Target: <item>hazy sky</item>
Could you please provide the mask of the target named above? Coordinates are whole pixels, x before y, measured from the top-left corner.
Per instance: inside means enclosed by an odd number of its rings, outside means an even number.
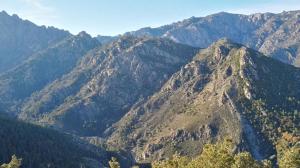
[[[194,16],[203,16],[222,11],[247,14],[261,12],[280,12],[284,10],[300,10],[300,0],[0,0],[0,10],[4,10],[10,14],[17,14],[22,18],[27,19],[39,25],[49,25],[68,30],[72,33],[76,34],[80,31],[84,30],[93,35],[101,34],[102,35],[115,35],[145,27],[155,27],[177,21]]]

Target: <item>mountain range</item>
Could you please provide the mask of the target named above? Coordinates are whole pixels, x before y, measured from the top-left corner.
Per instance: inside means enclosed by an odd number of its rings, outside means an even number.
[[[50,27],[38,26],[15,15],[11,16],[3,11],[0,15],[0,122],[0,134],[11,132],[11,136],[3,136],[3,145],[4,150],[0,150],[0,162],[7,162],[11,155],[16,154],[23,158],[25,167],[42,167],[47,164],[51,167],[89,167],[106,166],[110,156],[117,156],[127,168],[137,162],[145,164],[153,161],[169,158],[176,153],[189,156],[196,156],[202,149],[204,144],[217,142],[227,137],[232,139],[238,151],[249,151],[255,159],[260,160],[276,155],[275,144],[283,131],[299,135],[300,121],[300,30],[300,11],[283,12],[278,14],[267,13],[248,15],[232,14],[223,12],[199,18],[194,17],[168,25],[156,28],[145,28],[114,37],[106,36],[92,37],[84,31],[75,36],[66,31]],[[48,150],[49,159],[36,154],[36,160],[30,160],[29,155],[39,153],[35,150],[28,150],[28,144],[36,142],[41,150]],[[71,153],[65,166],[57,157],[64,157],[61,153]],[[60,145],[65,143],[70,149]]]
[[[268,13],[261,13],[249,15],[234,14],[223,12],[203,17],[194,17],[168,25],[156,28],[145,28],[135,31],[126,33],[138,36],[149,36],[170,38],[176,42],[202,48],[206,48],[212,43],[221,38],[228,38],[236,42],[259,51],[268,56],[273,57],[279,60],[299,67],[300,65],[299,33],[300,27],[299,25],[300,21],[300,11],[291,11],[287,12],[283,12],[278,14]]]
[[[27,59],[32,55],[55,44],[59,42],[65,38],[71,35],[69,32],[62,30],[57,29],[53,27],[37,26],[29,21],[20,19],[17,15],[11,15],[13,16],[8,15],[4,10],[0,14],[0,21],[1,19],[0,25],[1,29],[0,30],[0,54],[1,52],[0,61],[0,73],[7,70],[13,68]]]

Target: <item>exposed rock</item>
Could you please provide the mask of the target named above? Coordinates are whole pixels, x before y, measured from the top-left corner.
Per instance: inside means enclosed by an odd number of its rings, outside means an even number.
[[[23,119],[28,120],[32,120],[26,117],[34,112],[39,115],[34,119],[45,124],[58,125],[61,129],[83,135],[101,135],[105,129],[123,116],[137,101],[145,98],[160,88],[171,75],[192,58],[199,49],[176,43],[166,39],[146,38],[136,38],[132,36],[125,36],[112,43],[89,52],[73,70],[59,80],[52,83],[39,92],[32,96],[22,109]],[[158,103],[152,107],[160,107]]]
[[[299,19],[300,11],[291,11],[287,12],[283,12],[278,14],[266,13],[247,15],[234,14],[222,12],[204,17],[194,17],[175,23],[156,28],[144,28],[137,31],[126,33],[138,36],[145,36],[143,35],[168,38],[177,42],[203,48],[207,47],[212,43],[220,39],[225,37],[237,42],[258,50],[268,56],[273,57],[281,61],[298,66],[300,66],[300,33],[299,35],[300,26]],[[217,52],[221,51],[216,49],[216,59],[219,59],[221,55]]]
[[[264,109],[267,105],[263,104],[259,105],[259,101],[265,100],[266,94],[273,94],[273,91],[265,91],[265,89],[270,89],[270,84],[261,84],[274,82],[274,78],[264,76],[267,68],[271,74],[275,67],[279,67],[284,71],[289,71],[290,68],[297,72],[293,67],[279,62],[263,56],[258,52],[240,45],[224,40],[215,43],[195,56],[193,60],[171,76],[161,89],[146,100],[141,102],[138,106],[134,106],[123,118],[112,127],[113,130],[107,141],[107,145],[130,150],[139,162],[146,162],[171,157],[175,152],[186,155],[193,156],[199,153],[205,143],[213,142],[224,137],[231,137],[236,145],[236,151],[248,150],[258,159],[266,158],[274,153],[271,136],[266,136],[269,134],[276,136],[273,131],[266,131],[269,129],[262,129],[267,125],[263,122],[268,122],[267,116],[275,114]],[[300,82],[289,80],[294,82],[295,86],[299,86]],[[222,52],[219,49],[224,47],[228,52]],[[285,74],[282,72],[276,71],[277,74]],[[250,137],[256,137],[254,142]],[[218,50],[216,55],[214,48]],[[265,102],[271,106],[271,102]],[[269,125],[274,124],[271,120]],[[281,80],[285,78],[280,75]],[[285,83],[280,86],[285,87]]]

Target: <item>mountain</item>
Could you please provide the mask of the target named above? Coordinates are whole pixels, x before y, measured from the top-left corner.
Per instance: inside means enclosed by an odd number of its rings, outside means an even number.
[[[113,41],[118,39],[119,38],[121,37],[119,36],[103,36],[99,35],[95,38],[102,44],[107,44],[112,42]]]
[[[1,135],[0,144],[0,163],[4,163],[9,161],[12,155],[16,154],[17,157],[22,158],[22,167],[49,167],[53,168],[68,167],[83,167],[93,168],[104,167],[107,163],[106,153],[102,150],[96,148],[70,136],[65,134],[59,133],[50,129],[48,129],[7,118],[0,117],[0,137]]]
[[[28,97],[33,93],[40,90],[48,84],[61,77],[72,70],[80,59],[90,50],[98,46],[99,46],[99,42],[84,32],[82,32],[75,36],[71,36],[59,42],[52,46],[50,46],[46,49],[36,53],[28,58],[28,59],[11,70],[4,73],[0,76],[0,107],[3,111],[16,113],[18,110],[18,105],[20,104]]]
[[[75,167],[82,164],[88,168],[96,165],[107,166],[107,157],[116,156],[128,166],[136,161],[143,163],[169,158],[176,153],[189,156],[197,156],[205,143],[216,142],[227,137],[231,138],[236,147],[236,151],[250,151],[254,158],[260,160],[276,155],[274,145],[282,133],[287,132],[299,135],[300,115],[300,68],[299,39],[300,35],[299,10],[276,14],[269,13],[248,15],[229,14],[224,12],[199,18],[192,17],[183,21],[156,28],[145,28],[116,37],[100,36],[93,38],[85,32],[75,35],[53,28],[39,27],[28,21],[23,21],[15,15],[10,16],[3,11],[0,15],[0,137],[0,162],[7,162],[13,153],[23,158],[26,167],[47,167],[49,162],[56,165],[52,167]],[[9,116],[15,119],[3,119]]]
[[[19,116],[21,119],[38,123],[53,126],[78,135],[90,136],[101,135],[104,130],[112,124],[117,121],[136,103],[157,91],[171,75],[190,60],[198,50],[197,48],[175,43],[171,40],[155,38],[137,38],[130,36],[125,36],[110,44],[97,48],[85,55],[76,68],[66,75],[50,84],[40,91],[36,92],[24,103]]]
[[[45,49],[71,35],[69,32],[57,29],[53,27],[38,26],[34,24],[29,21],[20,19],[17,15],[11,15],[13,16],[8,15],[4,10],[0,14],[0,73],[1,73],[13,68],[25,60],[30,56],[35,53],[41,50]]]
[[[173,40],[177,42],[193,46],[204,48],[208,47],[212,43],[221,38],[228,38],[236,42],[246,45],[246,46],[257,50],[268,56],[274,57],[279,60],[296,66],[300,66],[300,21],[300,11],[291,11],[287,12],[283,12],[278,14],[268,13],[261,13],[250,15],[232,14],[223,12],[203,17],[194,17],[168,25],[156,28],[145,28],[135,31],[126,33],[137,36],[144,36],[165,37]]]
[[[137,161],[144,162],[169,158],[175,153],[194,156],[200,152],[204,144],[217,141],[226,137],[232,138],[238,149],[250,151],[255,158],[259,160],[267,158],[275,153],[273,145],[282,132],[288,131],[295,133],[299,132],[300,116],[300,69],[269,58],[254,50],[228,40],[223,39],[202,50],[188,63],[170,77],[159,91],[155,93],[146,100],[132,107],[122,119],[106,131],[108,149],[121,149],[132,153]]]

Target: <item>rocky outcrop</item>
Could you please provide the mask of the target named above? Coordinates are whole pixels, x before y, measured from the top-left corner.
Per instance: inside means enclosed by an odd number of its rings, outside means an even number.
[[[286,63],[292,64],[296,66],[300,66],[300,46],[299,44],[300,40],[299,36],[300,22],[299,24],[300,11],[291,11],[287,12],[283,12],[278,14],[267,13],[247,15],[234,14],[222,12],[204,17],[193,17],[176,23],[156,28],[145,28],[132,32],[127,33],[138,36],[158,36],[168,38],[177,42],[203,48],[207,47],[212,43],[224,37],[231,39],[234,41],[255,49],[267,55],[275,58]]]
[[[95,50],[86,55],[75,69],[67,75],[51,84],[44,89],[30,98],[27,104],[23,106],[22,118],[26,120],[28,115],[35,113],[39,116],[34,118],[39,122],[57,126],[67,131],[74,132],[84,135],[101,135],[106,128],[119,119],[137,102],[147,97],[160,88],[170,76],[184,64],[191,60],[192,57],[199,49],[179,44],[166,39],[146,38],[137,38],[130,36],[125,36],[118,40],[101,48]]]
[[[272,146],[272,138],[267,137],[268,132],[262,127],[273,124],[270,120],[266,125],[267,117],[274,113],[263,109],[268,106],[274,108],[270,102],[266,101],[258,108],[260,102],[266,99],[267,95],[262,96],[262,94],[273,94],[273,92],[260,91],[269,88],[271,84],[262,84],[266,82],[270,83],[274,82],[274,78],[266,78],[265,73],[270,73],[278,67],[285,71],[293,67],[268,58],[258,52],[225,39],[223,39],[197,54],[191,62],[181,68],[178,72],[174,73],[161,89],[146,100],[133,107],[125,116],[110,129],[107,145],[131,151],[137,160],[141,162],[146,162],[170,157],[175,153],[192,156],[197,155],[201,150],[204,144],[216,141],[226,137],[231,137],[238,151],[249,150],[256,159],[263,159],[275,153]],[[297,81],[295,85],[300,86]],[[292,91],[287,94],[293,94]]]

